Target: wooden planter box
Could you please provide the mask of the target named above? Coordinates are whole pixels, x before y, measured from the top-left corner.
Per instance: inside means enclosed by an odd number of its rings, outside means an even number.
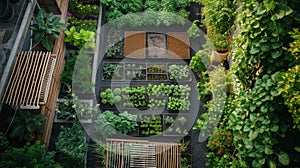
[[[168,109],[169,112],[174,113],[182,112],[187,113],[189,112],[189,109],[170,109],[168,105],[167,105]],[[169,104],[170,100],[170,98],[174,98],[182,100],[183,99],[179,96],[169,96],[168,99],[168,103],[167,104]],[[180,108],[182,108],[182,103],[180,103]],[[188,100],[184,100],[186,101],[190,101],[189,98]]]
[[[155,64],[149,63],[151,64],[147,64],[147,80],[150,81],[168,81],[167,65],[165,64]]]
[[[124,37],[125,37],[124,44],[124,57],[129,58],[139,59],[143,59],[146,58],[146,33],[141,31],[126,31]]]
[[[168,35],[168,44],[169,58],[172,59],[190,59],[190,46],[189,37],[187,33],[183,32],[169,32]]]
[[[145,106],[143,106],[135,107],[133,103],[133,107],[124,107],[124,103],[131,102],[133,101],[130,100],[132,95],[129,94],[129,100],[122,100],[121,103],[123,105],[119,106],[122,108],[120,109],[127,110],[135,110],[137,109],[142,110],[146,110],[147,108],[148,101],[147,90],[145,86],[133,86],[130,88],[138,87],[142,87],[144,88],[146,92],[144,96],[145,96],[145,99],[140,101],[145,101]]]
[[[68,3],[70,1],[66,0],[38,0],[38,4],[41,5],[39,6],[45,9],[49,12],[52,12],[54,14],[61,14],[63,15],[67,13]]]
[[[111,105],[107,102],[106,104],[102,103],[102,101],[101,96],[100,98],[99,96],[99,101],[98,102],[100,105],[100,109],[107,110],[112,110],[116,108],[116,107],[115,103],[114,105]],[[107,88],[100,88],[100,93],[98,95],[100,96],[101,92],[105,92],[106,89],[109,89]],[[120,102],[117,104],[120,105]]]

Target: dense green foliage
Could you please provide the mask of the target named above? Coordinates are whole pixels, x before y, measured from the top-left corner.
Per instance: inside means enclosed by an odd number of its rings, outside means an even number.
[[[119,114],[120,115],[115,115],[112,111],[106,110],[98,116],[97,120],[95,121],[96,123],[94,127],[97,133],[98,133],[104,138],[106,138],[112,136],[116,134],[116,131],[120,131],[122,133],[127,134],[136,130],[137,126],[138,126],[137,121],[137,115],[134,115],[130,114],[126,111]]]
[[[234,38],[232,47],[233,65],[229,71],[234,74],[231,79],[233,83],[233,87],[228,92],[222,116],[220,122],[214,130],[208,141],[207,166],[212,167],[281,167],[287,166],[294,167],[299,164],[299,150],[300,143],[292,137],[299,137],[299,47],[299,34],[297,29],[292,29],[299,26],[299,9],[295,6],[299,6],[299,2],[282,0],[277,2],[270,0],[266,1],[254,0],[249,1],[240,1],[240,13],[237,17],[236,23],[237,33]],[[210,121],[209,113],[212,100],[207,103],[208,113],[205,113],[197,123],[196,129],[200,129],[200,135],[213,128],[206,127],[205,123]],[[209,83],[214,82],[211,77]]]
[[[202,14],[204,19],[203,19],[202,23],[203,23],[207,30],[207,35],[209,40],[213,46],[214,48],[221,49],[229,49],[230,47],[230,37],[233,29],[234,21],[236,15],[236,11],[237,5],[235,0],[194,0],[194,1],[199,3],[204,6],[201,10],[201,14]]]
[[[11,131],[9,135],[12,138],[16,138],[21,141],[25,140],[26,141],[33,141],[36,137],[37,133],[41,134],[43,133],[44,125],[46,117],[43,115],[39,114],[35,114],[29,111],[23,110],[18,110],[15,117],[9,117],[9,120],[7,121],[11,122],[12,120]]]
[[[155,11],[155,12],[151,14],[155,14],[157,12],[168,12],[176,14],[186,19],[188,18],[189,14],[189,12],[185,9],[190,5],[191,1],[189,0],[158,0],[145,0],[147,1],[137,0],[122,1],[114,0],[101,0],[102,5],[108,9],[106,13],[106,21],[109,22],[119,17],[120,17],[129,13],[133,13],[145,11],[147,12],[150,11]],[[130,15],[133,16],[139,16],[137,15]],[[144,19],[140,19],[141,22]]]
[[[30,143],[26,143],[25,147],[17,148],[11,147],[6,150],[2,153],[0,155],[0,167],[19,167],[38,167],[57,168],[61,168],[61,166],[60,165],[55,163],[54,161],[54,157],[55,153],[54,152],[50,152],[46,153],[45,150],[45,145],[40,144],[40,142],[36,142],[34,145],[30,145]]]
[[[75,124],[70,128],[62,127],[61,128],[61,132],[59,133],[58,140],[55,144],[56,150],[58,153],[59,159],[59,163],[64,167],[84,167],[86,153],[88,149],[88,145],[87,145],[84,131],[82,129],[81,125]]]

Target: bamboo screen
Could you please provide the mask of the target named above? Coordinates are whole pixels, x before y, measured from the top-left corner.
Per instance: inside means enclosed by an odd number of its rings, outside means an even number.
[[[107,143],[106,168],[180,168],[180,144],[172,143],[150,142],[146,141],[134,140],[108,139],[107,139]]]

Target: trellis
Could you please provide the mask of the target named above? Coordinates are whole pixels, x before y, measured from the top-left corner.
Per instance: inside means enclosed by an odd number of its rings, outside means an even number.
[[[151,142],[147,141],[135,140],[113,139],[107,139],[106,146],[107,155],[106,156],[106,168],[180,168],[180,144],[174,143]]]

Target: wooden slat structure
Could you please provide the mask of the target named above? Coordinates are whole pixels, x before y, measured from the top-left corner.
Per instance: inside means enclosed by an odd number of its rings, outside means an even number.
[[[49,63],[54,64],[53,72],[51,69],[49,74],[51,77],[51,83],[49,85],[49,91],[45,90],[46,95],[44,100],[40,102],[41,106],[40,110],[41,114],[45,115],[46,117],[45,127],[44,130],[44,134],[39,137],[39,138],[42,142],[48,146],[51,134],[52,127],[55,114],[56,103],[58,96],[60,88],[61,82],[60,83],[61,74],[64,68],[65,60],[64,58],[65,54],[65,45],[64,40],[65,36],[62,32],[60,36],[56,41],[52,52],[55,57],[56,55],[55,60]]]
[[[147,141],[136,140],[114,139],[107,139],[106,144],[107,149],[106,158],[106,168],[181,168],[180,159],[180,144],[174,143],[151,142]]]
[[[58,97],[60,85],[60,77],[63,70],[65,61],[64,58],[65,52],[64,33],[61,33],[60,37],[56,40],[53,48],[52,52],[33,51],[24,51],[18,54],[14,68],[2,100],[2,103],[10,105],[18,106],[22,106],[26,108],[39,108],[41,114],[46,115],[46,120],[43,135],[39,135],[37,139],[48,146],[50,138],[54,117],[55,111],[56,101]]]
[[[22,52],[17,55],[16,63],[13,69],[13,71],[6,90],[3,99],[3,103],[16,106],[25,105],[35,106],[39,105],[41,94],[41,92],[46,92],[41,90],[44,88],[42,86],[44,81],[48,81],[46,73],[47,68],[48,68],[51,55],[51,52],[28,51],[30,52]]]

